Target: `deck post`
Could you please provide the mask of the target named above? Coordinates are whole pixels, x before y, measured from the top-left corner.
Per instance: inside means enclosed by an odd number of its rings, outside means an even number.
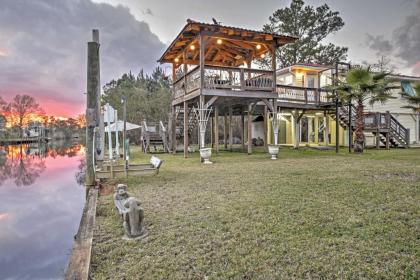
[[[232,106],[229,106],[229,149],[232,153],[233,147],[233,127],[232,120],[233,110]]]
[[[352,151],[352,138],[353,134],[352,125],[352,105],[351,98],[348,104],[348,124],[349,122],[348,129],[348,143],[349,147],[348,148],[350,154]]]
[[[241,137],[242,151],[245,152],[245,137],[246,139],[245,132],[245,119],[244,114],[241,110]]]
[[[273,126],[274,140],[274,145],[278,145],[278,138],[279,128],[278,117],[277,99],[273,99],[273,118],[272,122]]]
[[[293,145],[294,149],[298,149],[300,144],[300,127],[299,112],[297,111],[295,111],[292,115],[294,135],[294,140]]]
[[[329,120],[328,116],[326,112],[324,112],[324,138],[325,146],[329,146]]]
[[[227,150],[228,134],[228,121],[227,114],[225,111],[224,116],[224,149]]]
[[[380,135],[379,131],[377,131],[376,135],[375,139],[376,137],[375,145],[376,143],[376,149],[379,149],[380,147]]]
[[[218,106],[214,106],[214,141],[216,153],[217,155],[219,152],[219,117],[219,113]]]
[[[389,130],[386,134],[386,149],[389,150],[390,148],[390,134]]]
[[[266,104],[264,107],[264,125],[263,123],[264,129],[264,150],[267,151],[268,143],[268,135],[267,131],[268,121],[268,110]]]
[[[170,138],[171,149],[173,154],[176,154],[176,113],[175,106],[171,106],[171,110],[170,127],[171,127],[170,134],[169,138]],[[172,66],[172,80],[175,81],[176,81],[176,68],[177,68],[175,63],[173,63]],[[175,93],[173,92],[172,94],[174,95]]]
[[[248,106],[248,132],[248,148],[247,152],[249,156],[250,155],[252,154],[252,110],[253,106],[251,102]]]
[[[276,66],[276,57],[277,41],[274,41],[273,45],[272,46],[271,54],[272,58],[272,62],[273,80],[273,92],[276,92],[277,90],[277,83]]]
[[[87,121],[86,132],[86,173],[85,184],[88,186],[93,186],[95,183],[95,178],[94,153],[95,155],[94,146],[94,140],[95,134],[94,130],[98,123],[96,108],[97,108],[97,99],[98,87],[100,87],[98,78],[99,78],[98,71],[99,73],[99,44],[95,42],[88,42],[87,57],[88,62],[87,63],[87,100],[86,117]]]
[[[317,144],[319,143],[319,118],[315,113],[314,122],[314,129],[315,135],[314,133],[315,140],[314,138],[314,143]]]
[[[175,154],[176,154],[176,118],[176,111],[175,106],[171,106],[171,135],[172,153]]]
[[[184,125],[183,123],[184,129],[184,150],[184,158],[187,158],[188,156],[188,150],[189,138],[188,134],[189,130],[188,117],[188,105],[186,101],[183,102],[184,117],[184,121],[183,119]]]
[[[337,96],[335,101],[336,113],[335,111],[336,119],[335,132],[336,140],[335,138],[336,143],[335,147],[336,153],[339,153],[339,119],[339,99]]]

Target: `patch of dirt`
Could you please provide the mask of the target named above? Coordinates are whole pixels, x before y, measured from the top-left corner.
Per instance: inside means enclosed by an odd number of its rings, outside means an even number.
[[[99,192],[101,196],[106,196],[110,195],[114,193],[114,186],[112,185],[101,185],[100,188]]]
[[[372,176],[375,178],[373,179],[384,180],[400,179],[406,181],[410,181],[414,182],[420,180],[420,177],[417,176],[416,173],[385,173],[381,174]]]

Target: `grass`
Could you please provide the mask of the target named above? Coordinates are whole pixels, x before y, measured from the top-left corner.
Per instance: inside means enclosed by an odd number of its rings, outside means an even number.
[[[101,196],[99,201],[91,267],[91,278],[99,279],[337,279],[420,279],[420,149],[396,150],[367,150],[364,155],[349,155],[344,149],[337,155],[332,151],[319,151],[304,149],[298,151],[282,148],[278,161],[271,161],[263,151],[250,156],[244,154],[224,152],[213,158],[214,164],[210,166],[201,166],[197,153],[185,160],[181,154],[159,156],[165,161],[159,175],[120,180],[128,184],[130,193],[140,199],[145,212],[145,223],[150,235],[142,241],[124,241],[122,224],[114,208],[112,195]],[[135,162],[145,162],[149,158],[136,150],[133,156]],[[114,185],[116,181],[108,183]]]

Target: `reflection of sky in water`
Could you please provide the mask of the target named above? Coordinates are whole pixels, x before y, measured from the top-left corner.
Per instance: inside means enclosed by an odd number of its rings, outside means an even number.
[[[28,154],[21,157],[19,152],[15,155],[8,157],[9,169],[0,168],[0,174],[3,179],[0,183],[0,279],[58,279],[63,277],[64,272],[73,243],[73,237],[77,231],[85,199],[85,192],[84,187],[77,184],[75,175],[78,171],[82,152],[70,153],[70,157],[66,156],[64,152],[57,153],[50,150],[43,159],[37,155]],[[31,173],[30,180],[31,184],[24,184],[19,186],[16,182],[16,176],[27,176],[27,172]],[[23,164],[26,169],[23,175],[21,169]],[[11,161],[15,161],[14,165],[10,165]],[[39,168],[39,164],[46,167]]]

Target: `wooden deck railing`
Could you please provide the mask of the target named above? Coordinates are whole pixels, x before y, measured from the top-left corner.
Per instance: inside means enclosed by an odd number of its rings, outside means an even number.
[[[404,141],[409,146],[410,140],[410,130],[406,128],[393,116],[388,112],[384,113],[364,113],[364,122],[365,130],[386,130],[390,132],[392,136],[398,138],[396,139]]]
[[[330,96],[331,92],[325,89],[311,88],[300,87],[284,85],[279,85],[278,83],[277,87],[277,91],[280,100],[298,103],[311,104],[319,105],[333,102],[333,100]]]
[[[204,87],[208,89],[220,89],[243,90],[249,90],[272,91],[273,89],[272,75],[273,75],[272,71],[256,69],[241,68],[229,67],[209,66],[205,66],[204,76],[205,78]]]
[[[266,91],[277,92],[279,99],[289,102],[319,105],[334,102],[330,95],[330,91],[324,89],[310,88],[273,84],[272,71],[257,69],[253,69],[232,67],[212,66],[206,65],[204,68],[204,88],[212,90],[220,89],[238,91]],[[180,77],[173,85],[174,99],[190,94],[201,87],[200,67],[196,67],[190,71],[184,76]]]

